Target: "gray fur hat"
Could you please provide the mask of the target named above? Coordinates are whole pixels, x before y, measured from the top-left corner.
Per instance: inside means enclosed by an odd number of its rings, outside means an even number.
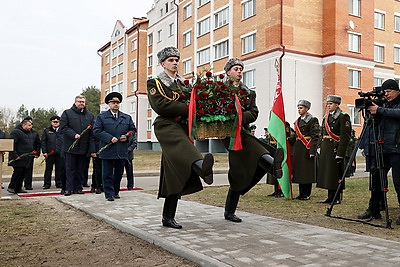
[[[180,58],[180,53],[178,49],[174,47],[170,46],[172,47],[166,47],[164,48],[160,51],[157,54],[158,59],[159,63],[160,63],[166,60],[167,58],[172,57],[176,57]]]
[[[335,95],[328,95],[327,98],[327,102],[331,102],[336,103],[340,105],[341,103],[341,96]]]
[[[244,64],[242,60],[238,58],[233,58],[229,59],[225,65],[224,69],[226,73],[227,72],[233,67],[233,66],[238,65],[242,67],[244,70]]]
[[[305,107],[309,109],[310,109],[311,105],[311,102],[310,102],[306,100],[299,100],[298,104],[296,105],[298,106],[300,105]]]

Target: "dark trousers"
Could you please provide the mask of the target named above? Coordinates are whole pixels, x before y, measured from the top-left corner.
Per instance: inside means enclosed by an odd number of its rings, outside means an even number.
[[[106,199],[107,198],[112,197],[119,194],[120,189],[120,185],[124,169],[124,167],[125,159],[102,159],[102,163],[103,169],[102,167],[103,179],[103,185]]]
[[[89,157],[85,157],[83,167],[84,172],[83,173],[83,185],[86,186],[88,185],[88,176],[90,161],[91,158]]]
[[[127,159],[126,161],[125,159],[125,170],[127,178],[127,188],[129,189],[133,189],[134,185],[134,179],[133,168],[133,164],[132,160]]]
[[[32,184],[33,168],[34,160],[32,159],[29,163],[27,167],[26,169],[25,167],[24,182],[24,187],[27,188],[32,188]]]
[[[386,175],[386,177],[390,169],[392,169],[392,176],[395,190],[397,194],[398,202],[400,205],[400,154],[392,153],[386,153],[388,154],[383,154],[384,168]]]
[[[63,158],[61,158],[59,154],[53,154],[55,155],[50,155],[46,160],[46,164],[44,176],[44,187],[50,187],[51,185],[51,179],[53,168],[54,165],[55,169],[55,184],[57,188],[61,188],[62,186],[62,182],[61,178],[62,176],[62,172],[64,172],[64,162]]]
[[[21,167],[13,167],[13,171],[10,182],[8,188],[13,189],[17,192],[21,190],[22,189],[22,185],[25,173],[27,168]]]
[[[92,182],[92,188],[101,189],[103,188],[102,179],[102,160],[97,157],[95,158],[93,158],[93,163]]]
[[[78,191],[83,189],[82,184],[83,186],[84,174],[83,176],[84,168],[84,160],[86,159],[86,155],[79,155],[67,153],[65,153],[65,161],[66,183],[66,191]]]

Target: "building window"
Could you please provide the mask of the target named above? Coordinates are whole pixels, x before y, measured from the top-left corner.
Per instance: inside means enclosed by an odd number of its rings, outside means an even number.
[[[148,35],[148,46],[154,45],[153,44],[153,34],[152,33]]]
[[[205,48],[207,49],[203,49],[197,52],[198,56],[198,65],[202,65],[210,62],[210,48]]]
[[[400,32],[400,15],[395,15],[394,18],[394,31],[396,32]]]
[[[112,58],[115,58],[117,56],[118,52],[118,47],[116,47],[112,49]]]
[[[382,62],[380,63],[384,62],[384,47],[385,46],[381,45],[374,44],[374,61],[377,62]]]
[[[123,73],[124,65],[125,64],[121,63],[118,65],[118,71],[117,69],[118,73],[119,74]]]
[[[184,47],[191,45],[191,30],[189,31],[184,33],[183,36],[183,43]]]
[[[243,20],[244,20],[255,15],[256,13],[256,0],[247,0],[242,2],[242,16]]]
[[[360,0],[349,0],[349,14],[356,16],[360,16]]]
[[[229,52],[229,41],[227,40],[225,41],[224,41],[215,45],[214,46],[214,52],[215,58],[216,60],[228,56]]]
[[[137,48],[137,39],[133,39],[132,42],[132,51],[136,50]]]
[[[355,106],[350,105],[348,106],[349,110],[349,114],[352,126],[353,125],[360,125],[360,115],[359,111],[355,108]]]
[[[192,16],[192,5],[190,4],[188,5],[186,5],[183,9],[183,18],[186,19]]]
[[[138,81],[134,80],[132,81],[131,82],[131,92],[135,92],[137,89],[137,82]]]
[[[111,68],[111,77],[112,77],[116,76],[117,72],[117,67],[115,66]]]
[[[243,73],[243,83],[249,88],[255,88],[256,86],[256,80],[255,82],[256,77],[255,76],[256,72],[255,70],[251,70]]]
[[[162,7],[159,12],[161,18],[164,14],[164,11]]]
[[[110,78],[110,74],[111,73],[107,72],[105,74],[105,82],[109,82]]]
[[[121,82],[117,84],[118,92],[122,93],[123,91],[123,82]]]
[[[136,103],[137,102],[133,101],[131,103],[131,113],[135,113],[136,111]]]
[[[120,55],[124,53],[124,43],[123,43],[119,45],[118,48],[118,55]]]
[[[348,46],[348,50],[352,52],[360,52],[360,42],[361,36],[360,34],[352,33],[348,33]]]
[[[244,37],[242,37],[242,54],[246,54],[252,52],[256,50],[256,34],[254,33],[255,34],[248,35]]]
[[[184,73],[185,74],[190,74],[192,71],[191,67],[192,63],[192,60],[190,59],[183,61]]]
[[[152,129],[152,118],[147,118],[147,131],[151,131]]]
[[[162,40],[162,30],[159,30],[157,33],[157,42],[161,42]]]
[[[110,56],[108,53],[105,57],[106,64],[109,64],[110,62]]]
[[[153,60],[153,56],[151,54],[149,57],[148,55],[147,62],[148,67],[152,67]]]
[[[113,92],[117,91],[117,85],[112,85],[111,88],[112,93]]]
[[[136,71],[137,69],[137,60],[135,59],[131,61],[131,63],[132,71]]]
[[[209,32],[210,30],[210,17],[205,18],[207,19],[203,19],[203,20],[198,22],[198,36],[204,35],[205,34]]]
[[[383,81],[383,78],[380,78],[374,77],[374,87],[378,87],[382,85]]]
[[[209,0],[199,0],[199,6],[198,4],[199,7],[204,5],[209,2],[211,1]]]
[[[361,72],[362,71],[355,69],[349,69],[349,87],[352,88],[360,88]]]
[[[384,13],[375,11],[374,14],[374,26],[376,29],[380,29],[384,30],[385,26],[385,15]]]
[[[222,10],[215,14],[215,29],[223,26],[227,24],[228,24],[229,20],[229,8],[226,8]]]
[[[174,34],[174,23],[170,23],[172,24],[169,24],[169,36],[173,36]]]

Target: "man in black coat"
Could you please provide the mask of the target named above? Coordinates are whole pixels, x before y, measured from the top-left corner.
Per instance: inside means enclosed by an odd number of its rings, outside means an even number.
[[[51,124],[48,128],[47,127],[44,131],[41,138],[42,148],[42,153],[46,160],[46,164],[44,176],[44,182],[43,189],[49,189],[51,186],[51,178],[54,165],[55,167],[55,184],[57,188],[62,188],[62,177],[64,170],[64,160],[60,157],[62,148],[63,138],[61,131],[59,127],[60,123],[60,116],[53,116],[50,118]]]
[[[30,166],[33,165],[33,158],[38,157],[40,150],[40,141],[38,142],[36,138],[36,134],[32,133],[32,123],[29,119],[24,119],[19,126],[17,125],[10,135],[10,139],[14,139],[14,150],[9,153],[9,166],[12,166],[14,170],[7,191],[11,193],[26,193],[28,192],[22,189],[22,185],[24,177],[26,177],[26,173],[30,170]]]
[[[380,118],[378,138],[383,141],[382,143],[384,172],[386,177],[390,169],[392,169],[392,173],[393,181],[399,204],[400,204],[400,93],[398,84],[394,79],[389,79],[382,84],[382,88],[385,92],[385,98],[387,102],[380,107],[374,103],[367,109],[373,114]],[[396,225],[400,225],[400,216],[396,221]]]
[[[33,166],[34,161],[32,160],[25,173],[24,178],[24,186],[26,190],[33,190],[32,184],[33,172]],[[41,148],[41,147],[39,134],[32,128],[30,132],[34,138],[35,142],[35,151],[36,149],[39,153]],[[25,118],[23,119],[25,120],[29,120],[32,124],[33,127],[33,118],[29,116]],[[39,155],[34,156],[37,158]]]
[[[84,168],[84,162],[86,159],[86,155],[89,154],[93,157],[96,156],[93,136],[92,131],[93,114],[85,108],[86,99],[83,95],[75,96],[75,102],[71,108],[63,112],[61,118],[60,123],[61,131],[63,135],[63,152],[65,152],[66,189],[65,196],[71,195],[72,193],[83,194]]]

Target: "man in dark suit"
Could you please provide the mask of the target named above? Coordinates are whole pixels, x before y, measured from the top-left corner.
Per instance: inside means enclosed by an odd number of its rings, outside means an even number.
[[[105,196],[108,201],[114,201],[114,199],[119,199],[120,184],[124,168],[124,164],[128,157],[128,149],[129,139],[136,130],[135,126],[130,115],[124,113],[119,110],[120,104],[122,101],[122,95],[117,92],[112,92],[105,97],[105,101],[109,106],[109,110],[98,115],[94,127],[94,134],[100,141],[100,148],[107,147],[99,153],[98,157],[102,160],[103,168],[103,184]]]

